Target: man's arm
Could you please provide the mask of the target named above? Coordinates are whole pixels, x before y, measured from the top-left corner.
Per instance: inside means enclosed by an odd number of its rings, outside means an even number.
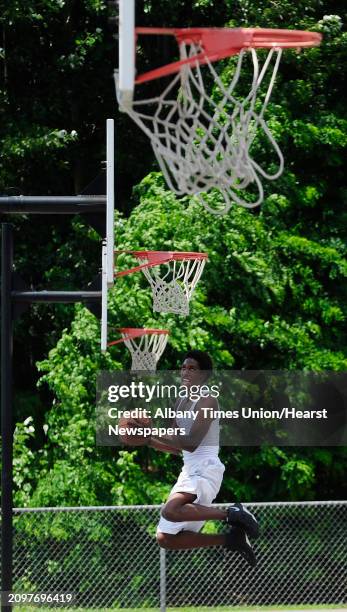
[[[148,446],[156,449],[157,450],[164,452],[168,452],[172,454],[179,455],[181,454],[181,450],[163,442],[161,437],[160,439],[151,437]]]
[[[149,438],[144,438],[133,436],[122,436],[121,438],[122,442],[130,446],[142,446],[146,445],[160,451],[164,452],[168,452],[177,455],[181,454],[180,449],[175,447],[168,443],[163,442],[161,438],[153,438],[152,436]],[[149,419],[144,420],[132,418],[125,419],[121,419],[119,422],[122,426],[130,428],[130,427],[134,427],[134,428],[146,426],[151,426],[151,420]]]

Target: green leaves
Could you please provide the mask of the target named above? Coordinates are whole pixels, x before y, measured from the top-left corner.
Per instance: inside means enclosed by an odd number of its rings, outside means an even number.
[[[165,187],[161,174],[151,173],[137,187],[134,194],[138,202],[127,220],[117,214],[117,245],[118,249],[194,250],[209,251],[209,261],[192,299],[189,317],[153,313],[151,291],[142,272],[119,278],[109,296],[110,326],[166,327],[171,333],[168,348],[161,361],[162,368],[176,368],[182,355],[189,347],[211,351],[217,368],[343,370],[347,367],[345,345],[344,287],[347,266],[341,250],[323,245],[312,236],[297,235],[295,228],[276,223],[282,211],[263,212],[258,216],[235,206],[226,217],[212,217],[192,199],[178,199]],[[122,451],[111,457],[107,449],[93,449],[93,408],[95,376],[99,367],[129,367],[130,357],[124,345],[117,345],[104,357],[99,354],[99,324],[83,307],[77,307],[75,320],[70,331],[66,329],[56,347],[39,367],[43,374],[41,383],[47,382],[56,398],[52,411],[47,415],[49,447],[47,474],[66,495],[69,487],[78,489],[78,499],[111,499],[119,503],[160,502],[167,493],[172,478],[160,477],[173,460],[144,449]],[[225,479],[225,494],[247,497],[262,496],[262,481],[266,474],[276,474],[271,495],[294,499],[313,495],[316,484],[315,461],[305,449],[262,449],[256,461],[253,449],[251,465],[243,448],[238,451],[238,461],[234,466],[233,451],[224,449],[225,460],[235,476]],[[70,472],[69,461],[84,467],[75,474],[76,482],[64,481],[60,475],[62,470]],[[116,270],[127,269],[136,263],[128,253],[117,257]],[[90,471],[90,460],[98,466],[100,487]],[[334,452],[332,448],[327,452],[331,458]],[[249,472],[251,480],[243,481]],[[109,473],[115,474],[111,484]]]
[[[46,129],[42,126],[32,126],[31,133],[22,134],[13,139],[13,135],[4,138],[2,145],[3,147],[3,154],[9,158],[25,158],[28,154],[33,155],[42,154],[43,156],[48,155],[52,155],[53,151],[62,150],[77,139],[77,133],[74,129],[69,133],[65,130],[50,130]]]
[[[177,198],[168,190],[142,136],[125,115],[117,117],[118,157],[117,201],[125,214],[117,214],[115,229],[116,249],[207,251],[210,259],[193,297],[188,318],[153,313],[151,291],[142,273],[118,279],[109,297],[110,326],[156,326],[170,329],[169,345],[159,365],[164,368],[176,368],[184,351],[191,347],[209,350],[218,368],[345,370],[347,365],[346,302],[346,229],[347,225],[345,163],[347,140],[344,67],[347,60],[347,38],[341,18],[344,3],[317,0],[264,3],[246,0],[204,1],[136,0],[140,25],[213,26],[305,28],[323,32],[324,38],[321,48],[285,52],[265,118],[285,155],[285,172],[276,182],[265,182],[265,200],[261,209],[251,212],[235,206],[226,217],[213,217],[193,198]],[[116,103],[111,76],[116,63],[114,31],[108,30],[105,1],[87,0],[76,5],[60,0],[20,2],[10,0],[3,14],[6,47],[1,51],[6,73],[0,94],[2,103],[0,179],[3,189],[13,185],[26,193],[69,194],[80,191],[98,172],[104,155],[104,118],[115,113]],[[35,505],[161,502],[178,471],[178,461],[145,449],[113,451],[94,447],[94,403],[96,374],[99,369],[128,367],[131,359],[125,347],[119,344],[102,357],[99,348],[100,323],[83,307],[33,310],[20,323],[17,342],[31,352],[22,370],[39,358],[41,405],[22,402],[17,415],[16,448],[17,505]],[[340,494],[346,457],[344,449],[263,449],[222,449],[227,469],[222,499],[300,499]],[[48,226],[44,221],[16,220],[16,268],[32,286],[59,289],[83,287],[96,275],[100,265],[99,238],[81,220]],[[162,55],[152,40],[142,40],[137,70],[149,69]],[[263,168],[275,163],[264,138],[253,146]],[[233,75],[235,60],[225,61],[222,79],[227,87]],[[117,257],[117,271],[137,263],[128,254]],[[172,49],[164,49],[163,60],[172,61]],[[48,347],[54,347],[46,358],[39,357]],[[33,422],[25,419],[35,413]]]

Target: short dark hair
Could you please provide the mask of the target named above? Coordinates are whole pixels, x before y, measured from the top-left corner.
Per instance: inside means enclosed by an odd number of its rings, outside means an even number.
[[[195,360],[198,362],[200,369],[208,372],[212,372],[213,368],[213,363],[211,358],[209,354],[206,352],[199,350],[189,350],[185,355],[184,359],[190,358]]]

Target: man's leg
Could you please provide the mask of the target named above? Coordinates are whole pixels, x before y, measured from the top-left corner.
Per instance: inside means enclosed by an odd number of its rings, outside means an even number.
[[[190,531],[182,531],[177,534],[170,534],[159,532],[157,534],[157,541],[162,548],[173,550],[184,550],[204,547],[221,546],[225,545],[226,541],[226,534],[203,534]]]
[[[174,493],[168,500],[162,509],[162,516],[167,520],[174,522],[194,521],[215,520],[226,520],[227,516],[227,511],[225,510],[193,503],[197,496],[194,494],[181,492],[183,493]]]
[[[161,548],[172,550],[184,550],[217,546],[222,546],[231,551],[238,552],[245,561],[253,568],[256,564],[256,558],[253,550],[248,540],[244,530],[239,527],[232,527],[228,533],[222,534],[204,534],[188,531],[182,531],[176,534],[170,534],[157,531],[157,540]]]
[[[230,525],[237,524],[245,529],[250,537],[258,537],[259,533],[259,527],[256,518],[241,504],[234,504],[225,510],[214,507],[206,506],[194,503],[197,496],[191,493],[179,492],[172,495],[165,504],[162,510],[162,516],[167,520],[173,522],[195,521],[216,520],[226,521]]]

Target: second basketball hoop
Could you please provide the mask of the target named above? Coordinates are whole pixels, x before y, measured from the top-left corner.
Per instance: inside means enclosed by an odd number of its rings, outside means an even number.
[[[152,289],[153,301],[153,310],[157,312],[185,315],[189,315],[189,303],[193,292],[201,276],[208,257],[207,253],[187,252],[147,251],[116,251],[116,254],[123,253],[127,253],[132,255],[138,260],[139,265],[124,271],[117,272],[116,277],[124,276],[138,271],[142,271],[149,282]]]

